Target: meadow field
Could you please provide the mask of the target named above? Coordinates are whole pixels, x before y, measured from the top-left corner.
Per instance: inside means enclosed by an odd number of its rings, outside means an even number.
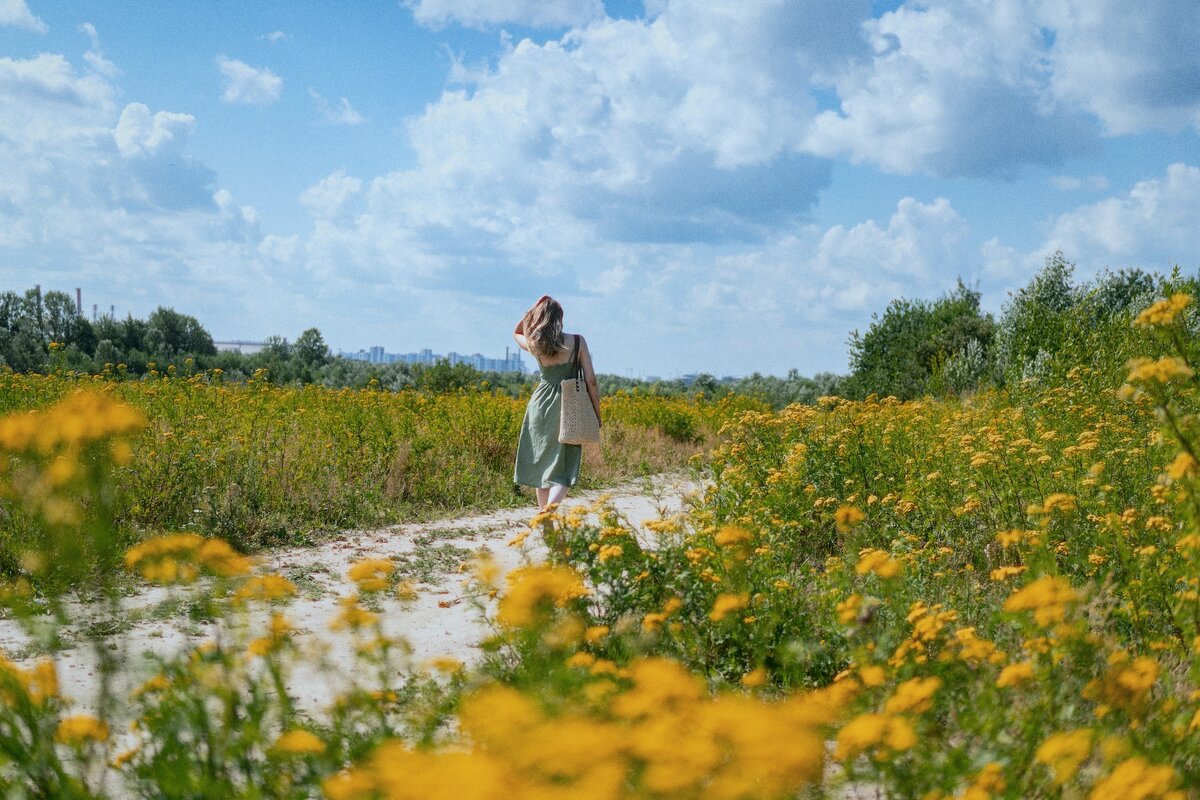
[[[650,538],[601,502],[539,513],[511,544],[541,538],[550,555],[506,574],[484,558],[469,566],[472,595],[494,630],[477,665],[448,660],[423,669],[402,669],[404,643],[382,634],[378,599],[413,593],[389,559],[363,559],[349,569],[358,592],[345,597],[335,627],[354,635],[357,681],[319,716],[298,712],[284,685],[302,655],[286,610],[298,590],[285,576],[259,573],[242,552],[322,529],[514,501],[507,473],[522,403],[482,392],[439,396],[222,385],[218,375],[153,376],[147,381],[11,375],[0,377],[7,608],[32,627],[48,625],[69,587],[86,579],[102,602],[116,603],[129,575],[186,594],[227,633],[169,660],[131,697],[104,696],[95,712],[80,714],[59,693],[54,652],[0,668],[0,785],[8,797],[106,797],[114,771],[131,796],[182,798],[833,798],[863,786],[893,798],[1189,798],[1200,788],[1200,388],[1193,298],[1177,293],[1126,319],[1147,352],[1123,365],[1081,363],[1059,376],[939,399],[833,399],[776,411],[744,399],[690,400],[618,396],[605,401],[606,450],[593,461],[593,481],[692,465],[707,488],[690,508],[650,523]],[[115,728],[122,714],[134,717],[133,744]],[[265,611],[262,624],[243,626],[251,610]],[[114,656],[100,672],[123,668]]]
[[[326,532],[475,510],[533,504],[532,495],[514,492],[511,465],[526,400],[488,391],[424,392],[281,387],[267,382],[261,374],[241,383],[226,382],[220,369],[180,376],[172,368],[167,375],[153,370],[144,380],[119,374],[85,375],[62,370],[48,374],[0,372],[0,414],[45,408],[83,389],[134,408],[143,422],[115,466],[112,520],[127,545],[154,531],[195,531],[225,539],[241,550],[307,542]],[[588,446],[582,488],[604,486],[623,479],[684,468],[727,419],[744,410],[765,408],[764,404],[735,395],[711,401],[621,392],[604,398],[605,437],[602,446]],[[0,521],[0,573],[16,575],[23,551],[40,546],[37,521],[11,510]]]

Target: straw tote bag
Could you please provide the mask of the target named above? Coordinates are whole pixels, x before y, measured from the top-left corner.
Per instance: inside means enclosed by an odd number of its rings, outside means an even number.
[[[561,380],[561,404],[559,442],[565,444],[599,443],[600,439],[600,426],[590,399],[579,360],[579,342],[581,337],[576,334],[573,351],[572,360],[574,377]]]

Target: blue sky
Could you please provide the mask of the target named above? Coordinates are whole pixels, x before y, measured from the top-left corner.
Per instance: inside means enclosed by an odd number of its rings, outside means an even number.
[[[384,0],[356,3],[0,0],[0,285],[84,290],[85,303],[143,316],[161,303],[198,316],[218,338],[258,338],[318,326],[333,347],[502,353],[515,318],[544,291],[564,301],[568,327],[586,333],[601,371],[638,375],[846,370],[846,337],[896,296],[935,297],[962,279],[979,285],[993,311],[1059,247],[1087,278],[1108,266],[1196,271],[1200,242],[1200,8],[1193,0],[928,0],[919,3],[854,0],[619,0]]]

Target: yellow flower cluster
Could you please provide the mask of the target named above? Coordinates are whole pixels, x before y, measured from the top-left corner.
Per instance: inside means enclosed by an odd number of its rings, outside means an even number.
[[[729,525],[722,528],[718,532],[714,538],[716,544],[721,547],[728,547],[743,544],[749,542],[753,539],[753,535],[746,529],[736,526]]]
[[[287,600],[297,596],[297,588],[293,582],[278,574],[270,573],[249,577],[236,591],[233,597],[234,603],[243,603],[247,601],[274,602]]]
[[[46,456],[65,450],[74,453],[95,442],[113,437],[127,436],[141,430],[147,424],[141,412],[102,393],[76,390],[48,409],[10,415],[0,418],[0,450],[15,453],[34,452]]]
[[[1181,358],[1174,356],[1169,356],[1155,360],[1144,358],[1133,359],[1128,364],[1129,373],[1126,380],[1130,384],[1166,384],[1174,381],[1193,377],[1194,373],[1191,367]]]
[[[13,705],[17,700],[13,693],[22,692],[32,704],[39,705],[58,696],[58,682],[56,668],[54,662],[48,659],[39,660],[32,669],[24,669],[7,660],[4,656],[0,654],[0,701],[6,705]]]
[[[228,543],[220,539],[205,539],[198,534],[178,533],[158,536],[131,547],[125,554],[125,564],[129,569],[137,571],[147,580],[164,584],[193,582],[199,575],[202,568],[213,574],[224,577],[234,577],[247,574],[251,567],[251,560],[237,553]]]
[[[540,611],[548,605],[561,608],[572,600],[590,595],[590,591],[584,584],[581,576],[571,568],[555,565],[530,565],[513,570],[506,577],[506,592],[502,595],[496,619],[502,625],[509,628],[519,628],[531,626],[538,618]]]
[[[745,608],[749,605],[750,599],[748,594],[720,594],[715,600],[708,618],[714,622],[720,622],[731,613]]]
[[[1132,659],[1126,651],[1117,651],[1108,658],[1108,670],[1100,677],[1088,683],[1084,690],[1084,697],[1101,703],[1096,712],[1102,714],[1110,707],[1118,708],[1135,715],[1144,714],[1147,708],[1150,692],[1159,678],[1160,666],[1156,660],[1145,656]]]
[[[1122,761],[1109,775],[1097,782],[1089,796],[1089,800],[1130,800],[1134,798],[1141,800],[1187,800],[1187,793],[1177,788],[1181,779],[1174,769],[1168,766],[1151,764],[1139,756]]]
[[[1054,784],[1060,785],[1070,780],[1090,754],[1092,748],[1093,734],[1088,728],[1052,734],[1038,748],[1035,754],[1036,761],[1048,766],[1052,773]]]
[[[378,614],[362,606],[358,597],[353,595],[340,598],[339,603],[341,610],[338,615],[329,625],[330,629],[336,631],[344,630],[359,631],[365,628],[373,626],[378,622],[379,618]]]
[[[106,723],[94,717],[87,715],[76,715],[62,719],[57,728],[55,735],[57,741],[68,745],[81,746],[91,742],[106,742],[109,737],[109,729]]]
[[[1064,621],[1067,613],[1080,598],[1079,593],[1063,578],[1048,575],[1040,577],[1026,586],[1016,590],[1006,600],[1002,609],[1009,612],[1033,611],[1035,622],[1040,626],[1045,627]]]
[[[303,729],[292,729],[281,734],[276,740],[272,748],[277,754],[292,755],[314,755],[323,753],[326,749],[326,745],[321,739],[311,732]]]
[[[868,751],[874,751],[878,757],[889,756],[911,749],[917,742],[916,734],[912,726],[905,718],[892,716],[887,714],[867,713],[858,716],[841,728],[837,734],[834,758],[840,761],[849,761]]]
[[[350,566],[348,573],[349,579],[356,584],[359,590],[365,592],[385,591],[389,585],[389,577],[395,570],[395,564],[390,559],[368,558],[357,561]]]
[[[853,527],[862,522],[865,518],[865,514],[858,508],[851,506],[842,506],[835,511],[834,518],[837,530],[842,533],[848,533]]]
[[[873,573],[884,578],[891,578],[900,575],[903,569],[901,563],[882,550],[866,548],[859,552],[859,559],[855,567],[856,574],[863,575]]]
[[[885,704],[885,711],[889,714],[914,713],[922,713],[932,708],[932,698],[939,688],[943,685],[943,681],[935,676],[927,678],[914,678],[901,683]]]
[[[1143,327],[1163,327],[1171,325],[1175,320],[1192,302],[1192,297],[1183,293],[1177,293],[1168,298],[1157,301],[1140,313],[1134,320],[1134,324]]]
[[[821,777],[824,749],[820,726],[832,722],[840,695],[824,692],[771,703],[737,695],[710,697],[702,682],[672,661],[645,658],[629,665],[631,687],[611,695],[611,715],[595,715],[576,709],[550,715],[538,702],[512,688],[497,686],[482,689],[464,700],[459,718],[464,740],[461,745],[435,750],[414,750],[399,742],[384,743],[366,761],[327,780],[322,787],[328,800],[457,798],[462,800],[524,798],[603,800],[626,798],[706,797],[715,800],[792,796]]]

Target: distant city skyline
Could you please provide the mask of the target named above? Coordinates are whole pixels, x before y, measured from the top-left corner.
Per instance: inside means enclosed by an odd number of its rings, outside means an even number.
[[[444,354],[434,353],[431,348],[424,348],[418,351],[406,353],[393,353],[385,351],[383,346],[377,345],[356,351],[339,351],[335,354],[344,358],[376,364],[399,363],[431,365],[446,359],[451,365],[467,364],[481,371],[512,372],[524,374],[526,370],[519,348],[506,347],[504,358],[490,358],[479,353],[463,354],[454,351]]]

